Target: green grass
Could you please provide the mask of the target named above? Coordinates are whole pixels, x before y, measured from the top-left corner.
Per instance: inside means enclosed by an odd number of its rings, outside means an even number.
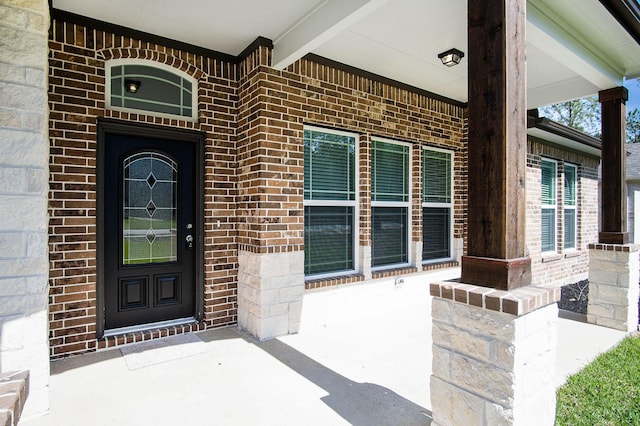
[[[628,337],[612,350],[599,356],[580,372],[570,377],[565,385],[558,389],[557,396],[556,425],[586,426],[605,425],[609,426],[640,425],[640,337]]]

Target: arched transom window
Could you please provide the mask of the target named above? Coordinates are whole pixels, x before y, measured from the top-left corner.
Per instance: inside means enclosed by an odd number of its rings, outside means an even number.
[[[114,60],[108,62],[106,66],[107,74],[107,107],[113,109],[134,110],[145,111],[161,115],[178,116],[184,118],[195,119],[197,115],[197,104],[195,96],[197,91],[197,82],[193,79],[174,70],[170,67],[160,64],[147,61],[125,60]]]

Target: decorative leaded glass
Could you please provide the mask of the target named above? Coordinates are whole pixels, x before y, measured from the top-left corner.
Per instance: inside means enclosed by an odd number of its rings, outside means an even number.
[[[177,164],[170,158],[156,152],[144,152],[135,154],[126,158],[123,163],[123,215],[122,234],[123,248],[122,263],[126,265],[171,262],[177,260]]]

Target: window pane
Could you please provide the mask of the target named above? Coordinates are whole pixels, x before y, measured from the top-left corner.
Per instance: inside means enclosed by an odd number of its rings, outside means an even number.
[[[408,262],[407,229],[407,208],[399,207],[373,207],[372,212],[372,266],[382,266]]]
[[[564,248],[576,248],[576,211],[573,209],[566,209],[564,212]]]
[[[354,270],[354,265],[353,257],[354,253],[353,240],[353,207],[325,207],[307,206],[304,210],[305,260],[305,275]]]
[[[111,67],[111,106],[143,110],[186,117],[192,117],[192,83],[184,78],[167,70],[145,65],[119,65]],[[127,80],[133,80],[140,83],[137,91],[133,93],[124,90]]]
[[[564,204],[574,206],[576,205],[576,183],[577,167],[570,165],[565,165],[564,170]]]
[[[423,241],[422,260],[430,260],[450,257],[450,208],[423,208]]]
[[[423,152],[423,201],[426,202],[451,203],[451,155],[448,153],[424,149]]]
[[[542,160],[541,165],[541,188],[542,204],[552,205],[556,205],[556,191],[555,187],[556,177],[556,163],[549,161]]]
[[[304,198],[308,200],[355,200],[355,137],[309,130],[304,130]]]
[[[541,226],[542,230],[541,234],[542,246],[542,252],[555,251],[555,219],[556,209],[547,209],[543,208],[541,218]]]
[[[408,186],[409,178],[409,146],[377,141],[373,141],[373,178],[372,201],[397,201],[404,202],[409,200],[409,190]]]

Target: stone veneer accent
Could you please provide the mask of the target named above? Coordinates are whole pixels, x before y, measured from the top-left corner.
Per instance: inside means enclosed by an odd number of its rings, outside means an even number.
[[[238,317],[238,325],[260,340],[264,340],[283,335],[297,333],[299,329],[304,289],[304,253],[300,251],[280,253],[259,254],[241,250],[239,254]]]
[[[628,332],[636,331],[638,326],[639,270],[639,263],[640,245],[631,244],[627,245],[597,244],[589,244],[589,251],[590,256],[589,265],[589,298],[587,310],[587,321],[591,323]]]
[[[0,425],[5,426],[14,426],[18,424],[27,399],[29,394],[29,371],[23,371],[21,372],[16,372],[0,373]]]
[[[509,291],[503,291],[455,282],[431,283],[432,306],[433,370],[430,387],[434,426],[470,424],[485,425],[507,424],[522,425],[554,424],[555,416],[555,389],[554,378],[557,331],[557,301],[560,297],[560,289],[531,286]]]
[[[47,198],[48,188],[47,95],[47,34],[49,26],[49,8],[46,0],[26,0],[12,1],[0,0],[0,104],[0,351],[0,368],[4,371],[29,371],[31,378],[31,393],[23,415],[28,418],[48,411],[49,400],[48,389],[49,377],[47,308],[48,304]]]

